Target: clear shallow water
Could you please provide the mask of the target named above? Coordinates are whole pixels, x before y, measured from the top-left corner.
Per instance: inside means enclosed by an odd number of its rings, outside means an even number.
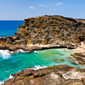
[[[18,72],[20,70],[24,69],[28,67],[33,67],[37,66],[35,67],[44,66],[51,66],[63,64],[64,65],[68,65],[72,66],[76,68],[83,68],[83,66],[81,65],[76,65],[72,64],[69,60],[66,60],[67,57],[70,57],[70,55],[72,52],[73,51],[63,48],[61,49],[52,49],[42,50],[36,51],[29,53],[20,53],[12,55],[11,55],[5,51],[1,52],[3,51],[0,51],[0,81],[6,80],[10,75],[11,74]],[[54,59],[65,59],[65,61],[61,62],[56,62],[52,60]]]
[[[11,36],[15,35],[14,34],[17,30],[18,26],[23,24],[23,20],[19,20],[21,21],[17,20],[18,21],[11,20],[13,21],[7,20],[9,21],[5,20],[0,20],[0,37]]]

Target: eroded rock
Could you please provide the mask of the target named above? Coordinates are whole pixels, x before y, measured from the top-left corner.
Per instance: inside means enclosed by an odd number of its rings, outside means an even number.
[[[70,66],[64,65],[58,65],[60,66],[55,66],[42,69],[38,70],[32,70],[30,67],[30,69],[28,68],[12,75],[13,76],[15,77],[9,80],[5,81],[4,85],[85,85],[83,84],[84,80],[85,76],[84,77],[85,73],[85,72],[82,72],[78,71],[74,68]]]
[[[73,58],[79,63],[77,64],[81,64],[84,65],[85,63],[85,53],[75,53],[73,56]]]

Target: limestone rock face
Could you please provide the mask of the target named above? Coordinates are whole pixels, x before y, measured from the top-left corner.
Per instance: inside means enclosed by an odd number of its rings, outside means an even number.
[[[52,59],[56,62],[60,62],[64,61],[64,59],[58,60],[60,59]]]

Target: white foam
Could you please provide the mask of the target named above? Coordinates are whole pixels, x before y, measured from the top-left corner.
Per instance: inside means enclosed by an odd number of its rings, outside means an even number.
[[[45,68],[47,68],[47,66],[43,66],[35,65],[35,68],[34,66],[33,70],[37,70]]]
[[[22,49],[20,49],[15,52],[17,53],[29,53],[29,51],[25,51]]]
[[[10,56],[11,58],[11,54],[20,53],[28,53],[30,51],[25,51],[21,49],[18,50],[14,52],[15,51],[4,50],[0,50],[0,57],[2,57],[4,59],[9,59]]]
[[[15,54],[15,52],[13,51],[8,52],[11,54]]]
[[[38,53],[39,52],[35,50],[34,53]]]
[[[15,52],[17,53],[25,53],[25,51],[21,49],[20,49]]]
[[[4,59],[9,59],[10,55],[9,50],[0,50],[0,57],[2,57]]]
[[[4,82],[2,81],[0,81],[0,85],[3,85]]]
[[[8,79],[14,78],[13,77],[11,74]]]
[[[5,81],[9,79],[11,79],[14,77],[11,75],[10,74],[9,78],[8,77]],[[4,83],[4,81],[0,81],[0,85],[3,85]]]
[[[42,66],[36,65],[32,68],[28,68],[26,69],[35,70],[39,70],[40,69],[47,68],[47,66]]]

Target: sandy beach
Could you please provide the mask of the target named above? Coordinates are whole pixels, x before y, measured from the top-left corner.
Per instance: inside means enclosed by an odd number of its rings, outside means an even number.
[[[85,52],[85,43],[83,42],[81,42],[81,44],[78,48],[74,49],[73,48],[74,53],[80,53]]]
[[[75,49],[73,49],[74,53],[80,53],[85,52],[85,49],[83,48],[79,48],[79,47]]]

